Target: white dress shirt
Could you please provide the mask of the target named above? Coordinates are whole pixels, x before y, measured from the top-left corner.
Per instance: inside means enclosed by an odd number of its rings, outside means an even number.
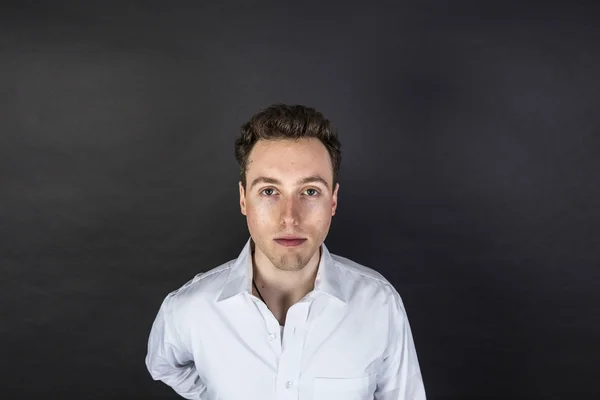
[[[424,400],[426,396],[411,332],[402,300],[396,290],[380,273],[342,257],[330,253],[323,243],[314,289],[287,311],[285,326],[281,328],[278,321],[264,303],[252,293],[252,274],[251,239],[249,239],[238,258],[196,276],[180,288],[166,295],[151,329],[145,363],[153,379],[162,381],[186,399],[217,400]]]

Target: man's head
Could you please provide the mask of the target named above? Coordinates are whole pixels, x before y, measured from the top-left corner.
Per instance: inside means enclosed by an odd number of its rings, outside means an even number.
[[[276,268],[290,271],[302,269],[315,255],[328,233],[332,217],[336,211],[338,187],[337,177],[341,160],[341,146],[336,133],[322,114],[311,108],[298,105],[291,106],[276,104],[258,113],[242,126],[240,135],[235,144],[235,154],[240,167],[240,180],[239,184],[241,213],[246,215],[249,231],[259,253],[269,259]],[[289,247],[289,243],[277,239],[295,237],[303,239],[299,245]]]

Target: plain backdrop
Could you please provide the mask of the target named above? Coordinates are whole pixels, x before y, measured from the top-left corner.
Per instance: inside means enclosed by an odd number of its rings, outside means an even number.
[[[249,234],[238,204],[238,170],[233,151],[240,125],[256,112],[274,102],[307,104],[323,112],[337,126],[343,149],[338,210],[326,243],[331,251],[379,271],[397,288],[407,308],[429,399],[599,399],[600,323],[600,160],[600,20],[594,2],[454,1],[338,2],[104,1],[2,2],[0,14],[0,394],[3,399],[177,399],[168,386],[152,380],[144,365],[149,330],[163,298],[195,275],[237,257]]]

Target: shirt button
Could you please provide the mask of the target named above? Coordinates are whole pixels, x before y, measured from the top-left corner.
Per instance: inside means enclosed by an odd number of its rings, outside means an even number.
[[[269,335],[269,341],[273,341],[276,337],[276,334],[272,333],[270,334]]]
[[[293,384],[293,382],[291,381],[287,381],[286,384],[286,388],[288,389],[292,388]]]

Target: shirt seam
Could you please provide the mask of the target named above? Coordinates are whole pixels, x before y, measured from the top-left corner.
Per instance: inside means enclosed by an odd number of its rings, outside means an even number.
[[[349,267],[344,266],[340,261],[334,260],[334,262],[337,266],[346,271],[360,275],[360,276],[374,280],[386,286],[389,286],[393,288],[393,285],[388,281],[379,277],[373,276],[363,272],[359,270],[353,269]]]

